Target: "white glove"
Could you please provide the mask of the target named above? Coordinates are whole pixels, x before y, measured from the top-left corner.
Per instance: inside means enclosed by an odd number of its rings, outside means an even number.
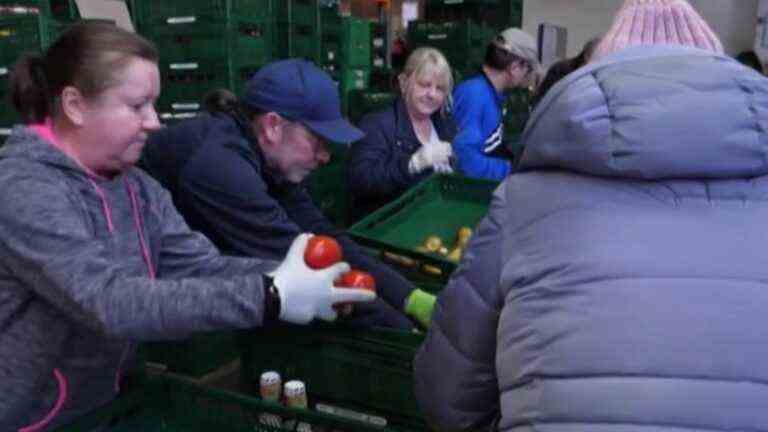
[[[422,172],[427,169],[432,168],[438,172],[438,165],[441,169],[450,168],[450,158],[453,156],[451,144],[444,141],[437,141],[439,142],[424,145],[417,151],[412,156],[409,162],[409,170],[412,174],[416,174]]]
[[[279,294],[281,304],[280,308],[279,319],[283,321],[298,324],[306,324],[316,317],[330,322],[336,319],[337,314],[333,307],[335,303],[356,302],[366,302],[374,300],[376,296],[374,292],[359,289],[337,288],[333,286],[334,280],[351,269],[347,263],[342,262],[321,270],[310,269],[304,262],[304,252],[311,234],[304,234],[298,236],[293,242],[283,262],[270,275]]]
[[[450,163],[446,164],[436,164],[432,167],[436,173],[445,174],[452,174],[454,171]]]

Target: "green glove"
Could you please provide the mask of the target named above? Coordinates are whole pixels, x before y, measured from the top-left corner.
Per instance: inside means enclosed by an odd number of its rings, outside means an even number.
[[[425,328],[429,328],[431,323],[431,319],[437,298],[433,295],[419,289],[415,289],[406,300],[405,305],[405,312],[414,318]]]

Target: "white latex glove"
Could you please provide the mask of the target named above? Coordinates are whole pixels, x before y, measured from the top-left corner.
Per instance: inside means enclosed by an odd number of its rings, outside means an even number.
[[[430,168],[437,170],[436,166],[446,166],[450,167],[450,159],[452,155],[452,148],[450,143],[443,141],[426,145],[422,145],[420,149],[413,154],[409,162],[409,170],[412,174],[416,174]]]
[[[444,164],[440,163],[442,164],[437,164],[433,166],[433,168],[436,173],[445,174],[452,174],[454,171],[451,165],[449,164]]]
[[[330,322],[336,319],[337,314],[332,306],[337,303],[360,302],[366,302],[374,300],[376,296],[374,292],[360,289],[338,288],[333,286],[334,280],[351,269],[347,263],[342,262],[321,270],[310,269],[304,262],[304,252],[311,234],[299,234],[293,242],[284,261],[270,275],[279,294],[281,304],[279,317],[282,321],[299,324],[306,324],[316,317]]]

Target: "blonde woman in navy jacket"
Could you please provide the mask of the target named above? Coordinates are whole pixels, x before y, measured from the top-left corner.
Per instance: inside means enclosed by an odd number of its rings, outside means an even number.
[[[348,163],[348,182],[353,198],[351,212],[354,219],[360,219],[374,210],[395,199],[408,189],[434,172],[452,173],[453,154],[451,142],[456,134],[456,126],[447,109],[453,84],[450,66],[441,52],[433,48],[424,47],[416,50],[410,55],[399,78],[403,96],[386,109],[366,116],[361,121],[359,127],[367,135],[352,146]]]

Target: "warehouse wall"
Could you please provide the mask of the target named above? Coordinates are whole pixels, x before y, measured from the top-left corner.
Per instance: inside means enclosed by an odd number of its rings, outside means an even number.
[[[545,22],[566,27],[568,31],[568,44],[567,51],[569,56],[576,55],[587,40],[607,30],[612,21],[612,17],[623,3],[623,0],[524,0],[523,17],[523,28],[535,36],[540,23]],[[752,49],[755,40],[756,20],[759,0],[689,0],[692,5],[702,14],[721,38],[727,53],[733,55],[745,50]]]

